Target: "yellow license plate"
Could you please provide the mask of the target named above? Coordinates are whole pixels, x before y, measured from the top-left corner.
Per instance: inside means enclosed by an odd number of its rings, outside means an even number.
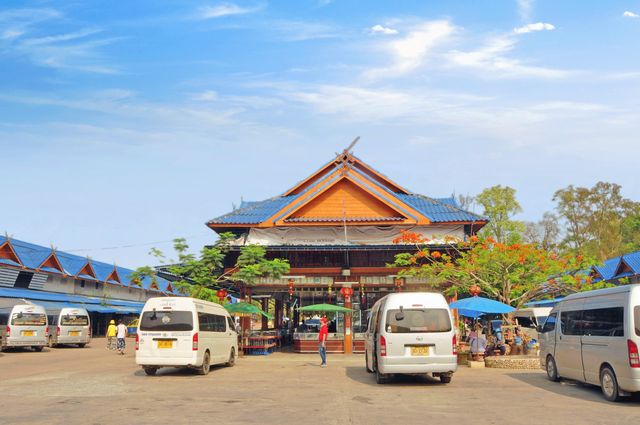
[[[79,336],[80,332],[79,334],[79,331],[69,331],[69,336]]]
[[[157,341],[157,348],[160,349],[171,349],[173,346],[173,341],[165,341],[159,340],[161,341]]]
[[[22,336],[34,336],[34,331],[22,331]]]
[[[411,355],[414,356],[428,356],[429,354],[429,347],[427,346],[418,346],[416,347],[410,347],[411,349]]]

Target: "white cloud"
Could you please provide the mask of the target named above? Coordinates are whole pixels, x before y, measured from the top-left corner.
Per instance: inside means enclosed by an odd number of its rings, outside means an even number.
[[[537,23],[533,23],[522,26],[514,29],[514,33],[519,34],[523,34],[532,32],[537,31],[541,31],[545,30],[548,31],[556,29],[554,25],[547,23],[539,22]]]
[[[200,8],[197,15],[199,19],[213,19],[228,16],[250,14],[258,11],[262,9],[262,6],[250,7],[242,7],[233,3],[223,3],[213,6],[207,6]]]
[[[533,9],[534,0],[517,0],[518,12],[522,21],[526,22],[530,21]]]
[[[321,23],[301,21],[279,20],[279,21],[268,22],[268,29],[279,32],[284,40],[289,41],[304,41],[309,40],[335,38],[340,35],[340,31],[335,27],[331,25]]]
[[[374,79],[392,77],[408,73],[418,68],[425,63],[430,54],[438,47],[449,39],[454,33],[456,29],[448,20],[438,20],[436,21],[428,21],[423,23],[409,31],[405,37],[395,39],[392,41],[386,42],[382,45],[382,49],[390,53],[392,63],[386,67],[368,70],[364,74],[365,78]]]
[[[370,28],[371,33],[378,33],[386,35],[394,35],[398,34],[398,30],[389,27],[385,27],[379,24],[377,24]]]
[[[513,36],[505,35],[490,38],[485,44],[476,50],[468,51],[462,51],[454,50],[446,54],[446,57],[449,62],[449,66],[458,67],[474,68],[485,74],[486,76],[494,78],[499,77],[526,77],[549,78],[563,78],[573,74],[572,71],[554,69],[550,68],[527,65],[520,60],[508,57],[507,54],[515,48],[517,41]]]
[[[640,18],[640,15],[630,11],[625,11],[623,14],[624,17],[635,18]]]
[[[217,91],[209,90],[201,93],[199,93],[193,96],[193,99],[199,101],[211,101],[218,100],[219,98]]]
[[[24,32],[19,30],[9,29],[4,31],[0,37],[0,39],[8,40],[13,39],[19,37],[24,34]]]

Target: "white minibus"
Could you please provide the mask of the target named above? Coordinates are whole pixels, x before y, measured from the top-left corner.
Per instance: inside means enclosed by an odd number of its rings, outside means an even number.
[[[48,331],[46,311],[42,306],[31,304],[24,300],[20,299],[3,299],[0,303],[0,351],[7,348],[16,347],[30,347],[36,351],[41,351],[46,344],[46,336]]]
[[[636,284],[572,294],[561,301],[554,307],[540,331],[540,361],[550,380],[556,381],[562,378],[566,378],[600,386],[604,397],[610,401],[616,401],[621,397],[640,390],[640,285]]]
[[[219,304],[186,297],[159,297],[150,299],[146,302],[140,317],[136,337],[136,363],[141,366],[148,375],[154,375],[159,367],[187,367],[196,369],[202,375],[208,374],[211,365],[219,364],[234,365],[238,354],[238,338],[233,321],[228,312]]]
[[[367,372],[376,373],[376,381],[380,384],[388,382],[390,374],[431,374],[435,377],[439,377],[442,383],[450,383],[453,374],[457,369],[457,358],[455,329],[448,305],[443,295],[436,293],[394,293],[386,296],[377,301],[372,308],[368,328],[365,334],[365,359]]]
[[[65,344],[74,344],[81,348],[88,344],[91,338],[91,331],[89,314],[85,308],[63,307],[61,308],[47,308],[48,321],[49,325],[49,333],[47,337],[47,342],[49,347],[54,347]]]
[[[538,333],[538,329],[543,325],[552,309],[551,307],[530,307],[516,310],[514,313],[514,317],[523,332],[537,341],[539,337]]]

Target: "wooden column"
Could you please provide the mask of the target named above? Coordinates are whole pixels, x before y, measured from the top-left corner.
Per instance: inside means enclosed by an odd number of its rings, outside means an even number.
[[[276,298],[275,303],[275,325],[276,329],[282,329],[283,325],[283,304],[282,300]]]
[[[269,299],[264,297],[261,301],[262,310],[266,313],[268,313]],[[262,315],[262,324],[261,328],[263,331],[268,329],[268,320],[266,316]]]
[[[345,313],[344,320],[345,329],[344,342],[344,354],[352,354],[353,350],[353,346],[352,341],[353,341],[352,320],[352,313]],[[345,298],[345,307],[351,309],[352,307],[352,296],[348,294]]]

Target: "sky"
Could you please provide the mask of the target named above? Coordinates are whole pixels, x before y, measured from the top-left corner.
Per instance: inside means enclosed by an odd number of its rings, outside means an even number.
[[[153,246],[170,253],[172,238],[185,237],[195,252],[216,237],[203,223],[229,211],[242,200],[259,200],[278,195],[334,157],[360,135],[354,154],[411,191],[434,197],[476,193],[496,184],[514,187],[524,211],[518,218],[533,221],[554,208],[553,192],[568,185],[591,186],[600,180],[621,184],[626,197],[640,201],[638,158],[640,154],[640,1],[487,0],[483,1],[358,1],[326,0],[218,2],[214,1],[4,1],[0,7],[0,163],[4,182],[0,204],[0,230],[13,237],[132,268],[156,263],[147,253]]]

